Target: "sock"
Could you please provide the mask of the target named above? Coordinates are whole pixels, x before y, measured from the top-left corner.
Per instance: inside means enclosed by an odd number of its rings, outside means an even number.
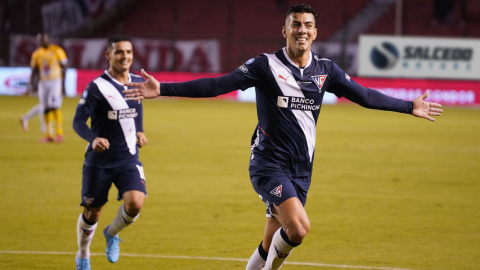
[[[254,252],[247,263],[246,270],[262,270],[265,265],[265,264],[268,254],[262,247],[263,241],[262,241],[259,246]]]
[[[131,224],[138,218],[140,214],[138,214],[134,217],[129,215],[126,211],[124,205],[125,204],[122,204],[119,209],[117,214],[113,221],[110,225],[108,225],[107,233],[112,236],[116,236],[120,231]]]
[[[291,241],[283,230],[283,227],[276,231],[272,239],[272,242],[269,249],[268,256],[266,261],[265,270],[275,269],[279,269],[290,254],[294,247],[300,245],[300,243],[295,243]]]
[[[54,118],[54,114],[52,110],[51,110],[45,113],[46,135],[46,137],[51,138],[53,138],[53,128],[52,126]]]
[[[97,221],[93,224],[92,224],[84,217],[82,212],[79,217],[77,223],[77,241],[78,247],[77,258],[81,259],[85,259],[90,257],[90,252],[89,248],[95,232],[95,230],[97,227]]]
[[[63,127],[62,123],[63,119],[61,110],[59,109],[54,109],[53,112],[56,124],[56,132],[57,136],[63,136]]]

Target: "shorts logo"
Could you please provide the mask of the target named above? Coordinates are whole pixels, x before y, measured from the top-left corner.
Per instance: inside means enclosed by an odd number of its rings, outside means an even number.
[[[89,235],[95,230],[89,230],[82,228],[83,232],[87,235]]]
[[[282,185],[280,185],[278,186],[271,191],[270,194],[272,194],[276,196],[281,197],[282,189]]]
[[[86,206],[90,206],[94,200],[94,198],[91,198],[85,197],[82,199],[84,199]]]
[[[321,89],[326,79],[327,75],[319,75],[315,76],[311,76],[313,80],[318,87],[319,88],[319,92],[321,92]]]
[[[290,253],[289,254],[285,254],[279,251],[275,245],[274,245],[277,255],[278,258],[286,258],[288,257]]]

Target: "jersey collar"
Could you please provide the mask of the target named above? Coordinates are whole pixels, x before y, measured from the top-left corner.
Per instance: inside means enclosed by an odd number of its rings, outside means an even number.
[[[104,73],[113,81],[121,86],[124,86],[126,90],[126,86],[123,85],[123,83],[121,83],[117,80],[111,76],[111,74],[107,71],[109,70],[105,70],[105,72]],[[129,74],[129,78],[128,82],[129,82],[133,81],[131,80],[131,76],[129,72],[128,76]]]
[[[286,59],[288,59],[286,60],[295,67],[300,69],[301,68],[297,66],[289,57],[286,50],[286,48],[285,46],[282,50]],[[312,53],[310,50],[309,59],[309,60],[307,64],[304,68],[305,69],[309,67],[312,61]]]

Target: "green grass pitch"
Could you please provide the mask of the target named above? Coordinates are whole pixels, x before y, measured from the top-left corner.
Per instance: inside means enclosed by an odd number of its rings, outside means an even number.
[[[287,261],[318,264],[312,266],[288,264],[281,269],[340,269],[348,265],[351,269],[478,270],[480,264],[480,109],[446,107],[444,114],[435,123],[401,114],[368,110],[355,105],[324,105],[318,121],[314,173],[306,207],[312,226],[303,244],[296,249]],[[121,233],[121,253],[139,256],[122,256],[117,264],[110,264],[103,255],[105,246],[102,230],[112,219],[121,203],[116,201],[116,189],[112,188],[91,247],[93,269],[245,269],[245,261],[211,259],[216,258],[247,259],[260,242],[265,221],[263,205],[251,186],[248,175],[250,141],[256,122],[255,104],[218,100],[163,99],[144,102],[146,135],[150,143],[140,150],[140,158],[144,165],[149,195],[138,221]],[[76,223],[79,213],[82,162],[86,143],[73,132],[71,124],[78,99],[65,99],[63,107],[65,135],[64,143],[44,145],[37,142],[40,137],[38,118],[32,119],[28,134],[21,130],[17,119],[38,101],[33,97],[0,97],[0,128],[0,269],[73,269],[76,249]]]

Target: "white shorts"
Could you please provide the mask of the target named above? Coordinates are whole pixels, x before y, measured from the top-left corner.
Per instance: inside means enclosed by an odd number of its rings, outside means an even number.
[[[38,97],[40,102],[45,109],[57,109],[61,107],[63,99],[62,90],[62,79],[54,79],[56,80],[40,81],[38,84]]]

